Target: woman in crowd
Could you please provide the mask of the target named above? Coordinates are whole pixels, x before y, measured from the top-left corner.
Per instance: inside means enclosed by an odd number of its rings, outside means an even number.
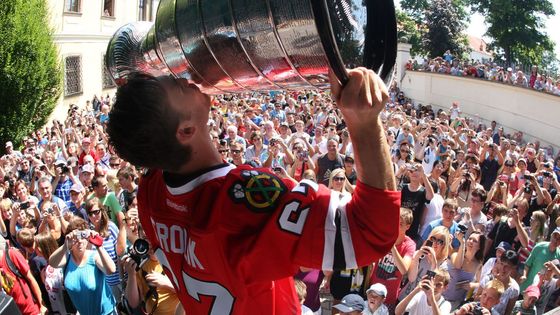
[[[439,268],[446,270],[448,269],[448,259],[451,248],[451,244],[452,238],[447,228],[443,226],[439,226],[434,228],[421,248],[414,253],[410,267],[409,267],[407,276],[404,281],[406,283],[401,288],[399,295],[399,301],[405,298],[418,284],[421,279],[426,275],[429,270],[435,270]]]
[[[443,294],[446,300],[452,303],[452,309],[456,309],[465,299],[468,293],[476,287],[480,277],[480,273],[484,256],[484,247],[486,238],[480,232],[476,231],[471,234],[465,242],[465,234],[462,232],[456,232],[456,238],[460,241],[460,246],[457,252],[451,254],[451,268],[449,268],[450,280],[449,287]]]
[[[60,215],[60,211],[55,203],[46,201],[41,204],[42,215],[42,219],[38,229],[38,233],[46,233],[51,235],[55,239],[59,247],[63,244],[65,239],[64,234],[67,228],[68,224],[64,217],[65,216]]]
[[[547,217],[545,213],[539,210],[532,213],[530,219],[530,227],[525,227],[520,220],[520,216],[517,209],[512,209],[512,216],[515,221],[518,238],[521,246],[518,252],[519,258],[519,262],[518,271],[522,271],[523,267],[533,248],[538,243],[546,240],[545,227]]]
[[[245,159],[248,161],[255,161],[261,167],[267,159],[269,154],[268,150],[268,146],[263,144],[263,140],[262,135],[260,131],[251,132],[250,141],[252,145],[248,147],[245,153]]]
[[[451,185],[450,190],[451,195],[456,197],[459,205],[459,207],[468,207],[470,203],[469,200],[471,192],[478,188],[484,189],[482,185],[479,184],[480,176],[481,175],[479,166],[475,164],[470,167],[466,164],[459,169],[461,175],[456,178]]]
[[[334,191],[339,193],[339,198],[341,199],[345,198],[349,198],[353,192],[354,189],[346,177],[344,169],[339,168],[333,170],[330,175],[328,188]]]
[[[55,314],[73,314],[73,304],[67,297],[63,282],[63,272],[62,268],[54,268],[48,264],[41,271],[41,285],[46,289],[50,303],[50,310]],[[48,261],[51,255],[57,250],[58,246],[57,241],[48,233],[41,233],[35,236],[35,240],[36,246],[35,251],[37,255]]]
[[[94,197],[86,202],[86,208],[91,228],[103,238],[103,247],[115,265],[118,265],[118,257],[122,255],[126,247],[126,228],[123,226],[120,233],[117,226],[109,218],[107,212],[103,208],[103,206],[98,198]],[[117,272],[107,276],[107,281],[116,300],[119,300],[122,293],[120,274]]]
[[[76,307],[79,313],[83,315],[117,315],[116,307],[116,301],[106,280],[106,276],[116,272],[116,266],[103,247],[101,242],[97,242],[98,233],[87,229],[88,225],[82,218],[74,218],[70,224],[68,233],[64,244],[55,251],[51,256],[48,263],[55,268],[64,268],[64,285],[73,303]]]

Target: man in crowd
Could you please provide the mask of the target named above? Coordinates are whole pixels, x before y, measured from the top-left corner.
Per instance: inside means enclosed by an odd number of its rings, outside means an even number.
[[[93,193],[88,196],[88,200],[94,197],[97,197],[105,208],[106,209],[102,209],[108,212],[109,217],[119,228],[123,226],[124,215],[120,204],[114,192],[109,192],[107,184],[107,179],[101,175],[94,178],[92,182]]]
[[[328,185],[331,171],[335,169],[344,167],[344,161],[343,163],[344,156],[338,152],[338,146],[339,144],[337,140],[333,138],[329,138],[327,142],[327,152],[318,158],[316,164],[318,169],[317,174],[317,178],[319,183],[323,183],[324,185]]]
[[[300,184],[282,180],[265,170],[224,165],[220,155],[209,138],[207,126],[210,98],[187,81],[143,76],[132,77],[117,91],[117,99],[109,120],[108,131],[112,143],[122,157],[136,165],[154,169],[141,180],[138,198],[141,221],[149,240],[157,247],[156,254],[169,275],[184,307],[193,313],[246,314],[252,312],[275,314],[295,314],[300,310],[291,278],[300,266],[326,270],[356,268],[378,259],[390,249],[397,236],[399,195],[396,191],[389,153],[379,115],[389,97],[380,77],[365,69],[349,70],[349,81],[343,89],[335,78],[331,78],[333,95],[344,117],[353,140],[358,180],[353,196],[346,201],[330,199],[331,193],[326,187],[307,181]],[[334,242],[337,231],[344,225],[344,233],[340,249]],[[257,296],[248,296],[246,284],[251,284],[251,291],[262,292]],[[344,217],[337,225],[331,208]],[[200,293],[216,297],[211,301],[198,298]],[[175,248],[189,245],[190,255]],[[330,222],[327,230],[324,226],[326,218]],[[174,233],[182,233],[180,238],[172,237]],[[202,236],[212,232],[212,239]],[[186,240],[182,246],[176,239]],[[323,247],[324,252],[312,250]],[[313,235],[327,235],[324,239]]]

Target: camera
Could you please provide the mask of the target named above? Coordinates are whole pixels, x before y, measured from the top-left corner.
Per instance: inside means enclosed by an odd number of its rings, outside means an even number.
[[[308,151],[304,150],[305,151],[301,151],[297,153],[298,158],[303,159],[307,158],[308,156]]]
[[[472,309],[471,314],[474,315],[480,315],[484,314],[483,307],[479,305],[477,305]]]
[[[458,228],[460,233],[464,234],[466,233],[468,229],[467,226],[466,226],[462,224],[458,224],[457,227]]]
[[[436,273],[434,271],[430,270],[428,270],[426,274],[426,275],[428,278],[429,279],[433,279],[435,277]]]
[[[282,171],[282,167],[275,167],[274,166],[273,171],[277,173],[281,173]]]
[[[86,239],[90,236],[90,232],[86,230],[82,230],[84,231],[78,231],[78,233],[76,233],[76,237],[78,240],[82,239]],[[49,209],[52,210],[52,209],[53,208]]]
[[[129,246],[128,254],[131,259],[136,263],[136,271],[138,271],[143,262],[148,258],[149,244],[146,240],[139,238],[134,243],[131,248]]]
[[[531,180],[532,177],[529,175],[525,175],[523,176],[525,180]]]
[[[47,208],[46,211],[47,213],[52,215],[53,213],[54,215],[54,209],[51,207]]]
[[[552,177],[552,173],[548,171],[544,171],[542,174],[543,177]]]
[[[30,202],[28,201],[26,202],[21,203],[19,207],[20,207],[21,210],[24,210],[29,208],[30,206]]]

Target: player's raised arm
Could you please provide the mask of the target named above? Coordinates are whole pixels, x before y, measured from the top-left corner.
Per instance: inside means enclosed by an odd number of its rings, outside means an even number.
[[[359,181],[372,187],[387,190],[395,190],[396,186],[392,168],[390,152],[379,115],[389,98],[385,84],[373,71],[365,68],[348,69],[349,81],[343,88],[334,75],[330,73],[331,90],[336,102],[342,113],[348,128],[354,149],[356,170]]]

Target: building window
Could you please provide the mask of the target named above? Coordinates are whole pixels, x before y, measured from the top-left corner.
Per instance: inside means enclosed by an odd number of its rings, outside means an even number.
[[[138,20],[141,21],[151,21],[153,20],[152,15],[153,17],[153,0],[138,0],[139,2],[139,11]]]
[[[83,92],[82,91],[82,75],[81,60],[81,56],[69,56],[65,58],[65,71],[64,88],[65,96],[69,96]]]
[[[103,16],[106,17],[114,17],[114,0],[103,0]]]
[[[111,77],[111,76],[106,67],[105,62],[105,57],[104,55],[101,63],[102,65],[102,85],[103,89],[111,88],[115,87],[115,84]]]
[[[81,0],[65,0],[65,12],[74,12],[78,13],[81,12],[81,8],[80,5]]]

